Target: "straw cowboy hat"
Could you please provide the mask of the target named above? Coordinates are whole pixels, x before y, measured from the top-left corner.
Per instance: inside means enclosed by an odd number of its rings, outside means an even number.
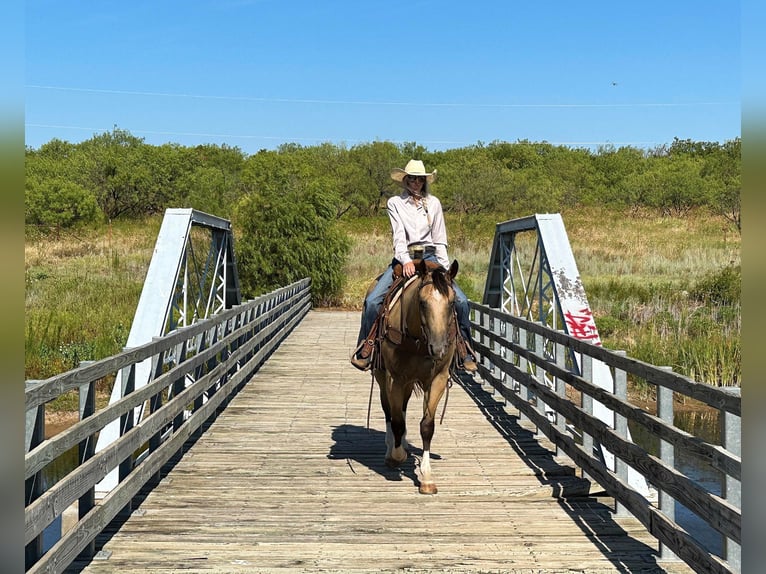
[[[420,160],[415,160],[413,159],[408,162],[404,169],[398,168],[394,168],[391,172],[391,178],[401,183],[406,175],[417,176],[425,176],[427,183],[431,183],[435,180],[437,169],[430,173],[425,171],[424,163]]]

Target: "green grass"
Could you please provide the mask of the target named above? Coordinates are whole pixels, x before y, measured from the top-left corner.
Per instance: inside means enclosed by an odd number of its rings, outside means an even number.
[[[95,360],[117,353],[124,347],[159,229],[160,219],[94,229],[44,236],[30,229],[27,234],[25,249],[25,378],[30,379],[43,379],[78,366],[82,360]]]

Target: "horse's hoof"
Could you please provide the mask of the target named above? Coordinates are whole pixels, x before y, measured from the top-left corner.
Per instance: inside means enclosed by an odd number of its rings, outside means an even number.
[[[401,464],[401,461],[397,461],[396,459],[387,457],[385,460],[385,463],[388,468],[395,469],[399,468]]]
[[[422,494],[432,495],[437,494],[438,490],[434,483],[420,483],[419,488],[419,493]]]

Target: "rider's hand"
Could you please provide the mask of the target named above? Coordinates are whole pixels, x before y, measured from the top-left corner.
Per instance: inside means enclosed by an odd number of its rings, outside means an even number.
[[[404,264],[402,272],[404,277],[408,278],[414,275],[415,273],[415,264],[411,261]]]

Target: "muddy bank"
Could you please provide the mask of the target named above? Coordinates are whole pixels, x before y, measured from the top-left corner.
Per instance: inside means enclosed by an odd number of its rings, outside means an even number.
[[[45,420],[45,438],[47,439],[65,430],[74,424],[79,421],[79,413],[72,411],[58,411],[54,412],[46,413]]]

